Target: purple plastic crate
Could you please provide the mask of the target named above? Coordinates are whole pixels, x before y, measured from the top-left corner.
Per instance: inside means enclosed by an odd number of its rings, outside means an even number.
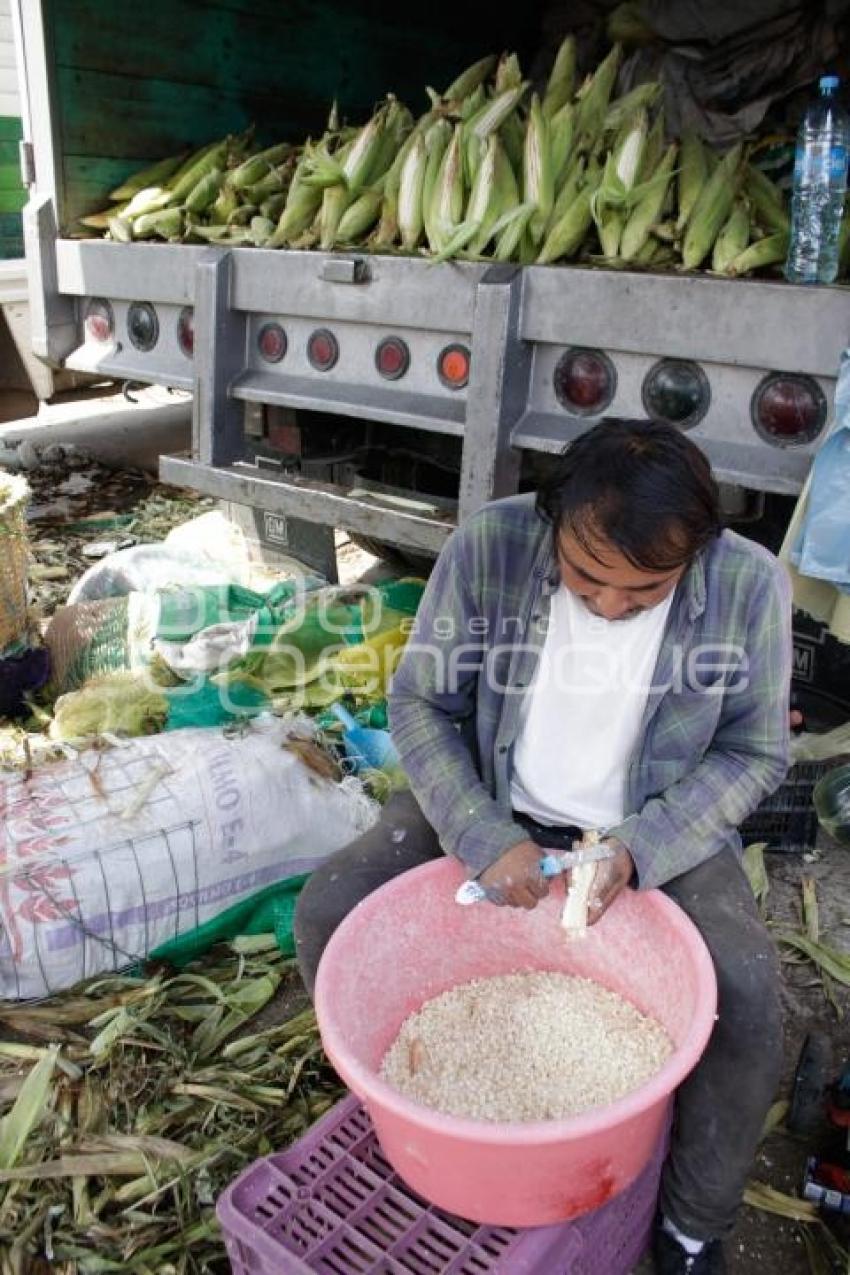
[[[436,1208],[408,1189],[383,1156],[367,1114],[353,1095],[337,1105],[290,1149],[253,1162],[220,1196],[217,1205],[233,1275],[597,1275],[626,1275],[637,1264],[647,1245],[653,1221],[666,1138],[643,1173],[629,1188],[597,1211],[561,1225],[521,1230],[477,1225]]]

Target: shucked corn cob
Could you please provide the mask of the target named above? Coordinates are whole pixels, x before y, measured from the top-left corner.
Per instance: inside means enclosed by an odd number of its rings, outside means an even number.
[[[415,121],[404,104],[390,95],[359,128],[341,122],[335,103],[323,133],[301,144],[286,140],[260,149],[250,130],[146,167],[112,190],[111,206],[82,218],[81,227],[123,242],[153,238],[249,246],[417,252],[437,262],[452,257],[545,264],[582,258],[645,269],[705,266],[730,275],[779,264],[789,224],[785,196],[737,147],[720,158],[691,131],[678,140],[666,134],[661,85],[653,80],[615,95],[622,50],[616,44],[593,73],[576,88],[576,44],[568,35],[557,52],[542,98],[532,95],[515,53],[485,57],[468,67],[440,94],[429,88],[430,107]],[[842,238],[844,271],[850,270],[850,220]]]

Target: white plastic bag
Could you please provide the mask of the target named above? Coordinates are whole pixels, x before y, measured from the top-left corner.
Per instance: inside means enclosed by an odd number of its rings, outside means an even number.
[[[0,997],[24,1000],[49,995],[97,973],[126,968],[166,941],[191,930],[265,886],[314,869],[322,859],[366,831],[377,819],[378,808],[354,777],[337,784],[318,775],[285,746],[289,733],[312,734],[310,720],[263,717],[232,737],[213,729],[190,729],[128,741],[105,752],[88,749],[69,761],[39,767],[28,779],[20,772],[0,774]]]

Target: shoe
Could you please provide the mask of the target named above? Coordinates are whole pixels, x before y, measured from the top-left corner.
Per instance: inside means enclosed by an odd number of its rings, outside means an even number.
[[[659,1224],[655,1229],[653,1241],[653,1256],[656,1275],[726,1275],[727,1268],[720,1240],[709,1240],[698,1254],[691,1255],[667,1232]]]

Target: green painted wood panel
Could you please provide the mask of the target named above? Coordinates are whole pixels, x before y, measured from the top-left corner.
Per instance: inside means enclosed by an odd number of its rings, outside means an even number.
[[[170,153],[255,124],[260,142],[314,135],[323,128],[331,100],[336,96],[344,117],[354,122],[364,121],[383,94],[393,90],[416,111],[427,109],[426,83],[440,89],[465,65],[491,48],[514,47],[523,55],[536,42],[537,24],[533,5],[517,17],[480,0],[464,5],[460,19],[456,2],[437,0],[401,15],[397,7],[369,0],[148,0],[136,16],[128,16],[126,4],[111,0],[45,0],[50,39],[54,51],[61,175],[60,222],[67,227],[81,214],[104,207],[108,190],[137,168]]]
[[[21,183],[18,142],[22,135],[21,119],[17,117],[0,117],[0,259],[16,258],[23,255],[23,242],[20,212],[27,200],[27,194]]]

